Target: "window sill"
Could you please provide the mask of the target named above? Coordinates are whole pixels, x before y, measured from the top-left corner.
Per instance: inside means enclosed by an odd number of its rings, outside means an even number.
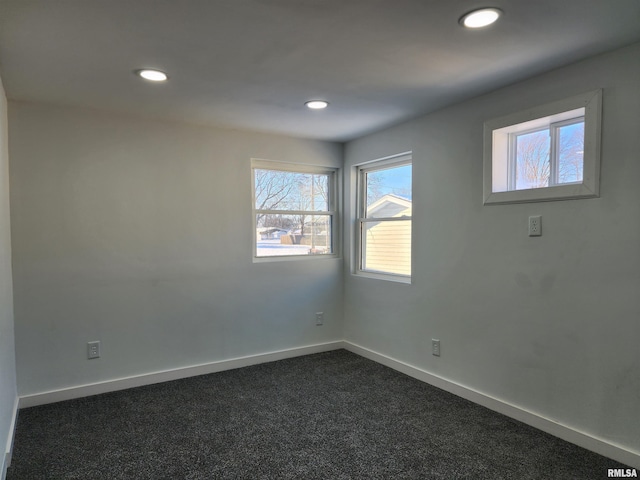
[[[253,257],[253,263],[266,263],[288,261],[308,261],[312,260],[333,259],[337,259],[341,257],[337,254],[323,254],[321,255],[300,255],[278,256]]]
[[[598,193],[593,191],[584,184],[573,184],[569,185],[564,185],[540,188],[499,192],[493,192],[487,195],[484,200],[484,205],[499,204],[524,203],[550,201],[578,199],[599,197]]]
[[[352,276],[374,279],[389,281],[399,283],[408,284],[412,284],[412,278],[409,276],[390,274],[370,272],[368,271],[358,271],[351,274],[354,275]]]

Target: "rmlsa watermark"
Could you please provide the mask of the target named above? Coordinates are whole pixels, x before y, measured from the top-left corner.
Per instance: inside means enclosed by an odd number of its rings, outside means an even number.
[[[637,478],[638,476],[637,470],[634,468],[627,468],[625,469],[621,468],[619,469],[608,469],[607,471],[608,477],[613,478]]]

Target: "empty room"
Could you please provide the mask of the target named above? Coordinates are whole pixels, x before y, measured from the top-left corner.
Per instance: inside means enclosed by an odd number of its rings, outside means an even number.
[[[637,0],[495,0],[0,0],[0,446],[0,479],[534,479],[638,477],[640,465],[640,4]]]

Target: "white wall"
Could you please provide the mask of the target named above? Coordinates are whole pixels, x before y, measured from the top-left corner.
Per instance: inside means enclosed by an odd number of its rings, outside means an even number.
[[[9,459],[6,455],[11,446],[14,420],[17,404],[16,375],[14,345],[14,326],[12,280],[11,240],[10,225],[9,196],[9,163],[8,140],[7,103],[3,86],[0,78],[0,448],[0,478],[4,474]]]
[[[21,396],[133,376],[342,339],[342,260],[330,259],[252,264],[251,157],[341,167],[342,145],[132,118],[94,111],[9,102],[16,341],[19,392]],[[101,340],[102,358],[87,361],[86,341]],[[325,326],[315,326],[315,311],[325,312]]]
[[[346,199],[354,196],[353,164],[413,150],[414,260],[413,285],[407,285],[345,275],[345,339],[628,450],[640,453],[640,130],[640,44],[575,64],[346,144]],[[482,206],[483,122],[488,119],[598,88],[604,88],[603,107],[601,198],[528,204]],[[541,213],[543,237],[527,237],[527,217]],[[440,338],[442,357],[431,356],[430,338]],[[345,218],[355,217],[352,200]],[[352,243],[353,229],[346,222],[346,231]]]

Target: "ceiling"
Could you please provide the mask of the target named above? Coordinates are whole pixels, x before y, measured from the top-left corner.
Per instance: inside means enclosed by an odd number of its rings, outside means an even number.
[[[8,99],[102,109],[157,118],[286,134],[335,141],[346,141],[580,59],[640,40],[640,0],[499,0],[481,1],[469,0],[0,0],[0,72]],[[466,30],[457,23],[460,16],[470,10],[487,5],[501,8],[505,14],[497,24],[481,30]],[[169,82],[152,85],[131,73],[142,67],[156,67],[169,73]],[[304,107],[305,100],[326,98],[331,104],[325,111],[311,111]]]

